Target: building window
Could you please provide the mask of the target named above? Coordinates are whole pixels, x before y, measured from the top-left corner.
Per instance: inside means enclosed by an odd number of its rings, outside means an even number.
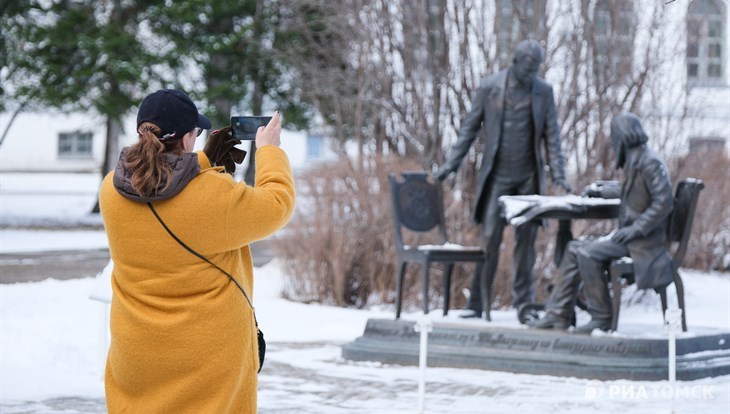
[[[690,5],[687,16],[687,38],[686,57],[688,86],[725,86],[725,68],[726,45],[725,36],[727,13],[726,5],[720,0],[693,0]]]
[[[501,67],[505,68],[511,65],[512,61],[513,50],[517,43],[528,38],[534,39],[544,44],[546,35],[545,31],[546,23],[546,0],[495,0],[496,11],[494,28],[497,41],[497,54]]]
[[[322,157],[323,139],[321,136],[307,136],[307,158],[312,159],[318,159]]]
[[[628,0],[601,0],[596,3],[593,15],[594,41],[594,55],[593,70],[597,80],[601,84],[614,84],[626,81],[630,78],[632,68],[631,63],[633,59],[627,58],[633,55],[633,41],[635,33],[635,15],[632,2]]]
[[[75,132],[59,133],[58,146],[58,154],[60,158],[90,158],[94,155],[92,154],[93,140],[93,135],[91,132],[73,131]]]

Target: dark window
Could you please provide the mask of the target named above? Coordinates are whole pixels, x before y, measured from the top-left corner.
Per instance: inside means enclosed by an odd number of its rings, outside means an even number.
[[[696,78],[698,75],[698,65],[696,64],[689,64],[687,67],[687,73],[688,77],[692,78]]]
[[[721,57],[722,53],[722,45],[718,43],[714,44],[709,44],[708,47],[708,57]]]
[[[59,137],[59,155],[67,155],[73,153],[73,137],[68,134],[61,134]]]
[[[534,39],[544,44],[546,35],[545,31],[546,19],[546,6],[547,0],[495,0],[496,11],[494,28],[497,40],[497,53],[502,69],[512,64],[512,52],[517,43],[528,38]]]
[[[727,9],[725,3],[721,0],[693,0],[690,4],[687,16],[687,47],[686,51],[688,86],[723,86],[726,82],[724,78],[726,69],[725,65],[726,43],[724,35],[727,16]]]
[[[695,43],[689,43],[687,47],[687,56],[690,57],[698,57],[699,44]]]
[[[77,153],[82,154],[92,154],[92,138],[91,134],[83,134],[78,137],[77,142]]]
[[[708,22],[708,37],[713,38],[721,38],[723,33],[723,29],[722,22],[717,20],[713,20]]]
[[[707,74],[709,78],[720,78],[722,75],[722,66],[719,64],[709,64],[708,67],[708,72]]]
[[[594,7],[592,19],[593,37],[595,41],[593,49],[593,70],[598,82],[611,85],[630,79],[634,36],[636,19],[632,0],[599,0]],[[591,30],[590,19],[586,18],[588,25],[587,30]]]
[[[91,132],[73,131],[75,132],[61,133],[59,134],[58,147],[58,155],[62,158],[92,158],[93,140],[93,136]]]

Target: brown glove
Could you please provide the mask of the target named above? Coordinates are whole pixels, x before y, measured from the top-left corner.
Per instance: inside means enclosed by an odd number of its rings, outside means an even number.
[[[213,131],[208,137],[203,151],[214,166],[224,166],[227,173],[233,174],[236,168],[236,164],[243,162],[247,152],[234,146],[240,144],[241,140],[234,139],[231,132],[231,127],[226,127],[219,130]]]

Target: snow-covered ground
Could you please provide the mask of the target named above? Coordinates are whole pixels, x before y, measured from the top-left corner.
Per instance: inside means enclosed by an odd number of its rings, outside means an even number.
[[[101,182],[101,174],[75,173],[57,173],[53,174],[37,173],[0,173],[0,225],[7,226],[41,225],[46,226],[61,226],[81,224],[95,224],[100,225],[101,221],[98,215],[89,214],[95,204],[98,188]]]
[[[341,359],[341,346],[361,335],[368,318],[393,318],[393,309],[358,310],[289,302],[279,297],[285,278],[276,260],[256,270],[255,300],[259,320],[268,342],[266,365],[259,377],[259,405],[261,413],[417,413],[418,369],[371,362],[352,362]],[[0,413],[103,413],[103,369],[106,339],[104,330],[106,305],[88,298],[98,287],[96,278],[0,285]],[[672,390],[667,382],[603,381],[462,369],[429,368],[427,372],[426,412],[433,413],[639,413],[668,413],[673,405],[676,413],[730,413],[730,376],[681,382]],[[0,176],[0,224],[24,223],[48,219],[64,223],[91,220],[86,214],[86,206],[92,205],[96,190],[78,182],[70,198],[81,197],[65,204],[62,192],[24,197],[15,192],[5,193],[7,180]],[[730,330],[730,276],[683,270],[690,333],[708,329]],[[105,241],[98,231],[38,231],[18,229],[0,231],[0,253],[105,247]],[[652,296],[648,301],[622,307],[620,334],[667,335],[662,331],[658,300]],[[492,325],[517,326],[514,311],[494,311]],[[435,322],[456,321],[458,311],[443,319],[438,308],[432,312]],[[40,179],[51,190],[54,177]],[[68,206],[58,214],[48,205]],[[414,310],[403,318],[416,319],[419,314]],[[476,325],[487,325],[487,321],[469,321]],[[14,181],[21,188],[22,177]]]

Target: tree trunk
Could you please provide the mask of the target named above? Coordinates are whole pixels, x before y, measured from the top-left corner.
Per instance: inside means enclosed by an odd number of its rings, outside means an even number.
[[[253,115],[262,115],[262,110],[264,94],[264,80],[262,74],[258,71],[256,71],[253,80],[253,87],[254,87],[251,105]],[[248,152],[249,162],[243,178],[247,184],[253,186],[255,182],[255,171],[256,149],[255,142],[252,142],[249,153]],[[256,5],[255,20],[259,20],[263,12],[263,0],[257,0]],[[254,29],[255,33],[254,38],[259,39],[263,32],[263,27],[259,24],[255,24]]]
[[[101,173],[102,180],[107,174],[115,169],[120,153],[119,137],[122,131],[122,125],[120,120],[108,115],[106,125],[106,142],[104,159],[102,164]],[[97,200],[91,212],[96,213],[100,212],[99,198],[97,194]]]
[[[254,115],[261,115],[263,103],[263,83],[258,74],[254,80],[254,86],[253,97],[251,107]],[[252,142],[248,153],[249,161],[244,175],[244,179],[247,184],[253,186],[255,182],[255,171],[256,149],[255,142]]]
[[[5,128],[1,137],[0,138],[0,146],[1,146],[5,139],[14,121],[18,115],[25,107],[27,103],[28,102],[23,102],[13,113],[13,114],[10,119],[8,124]]]

